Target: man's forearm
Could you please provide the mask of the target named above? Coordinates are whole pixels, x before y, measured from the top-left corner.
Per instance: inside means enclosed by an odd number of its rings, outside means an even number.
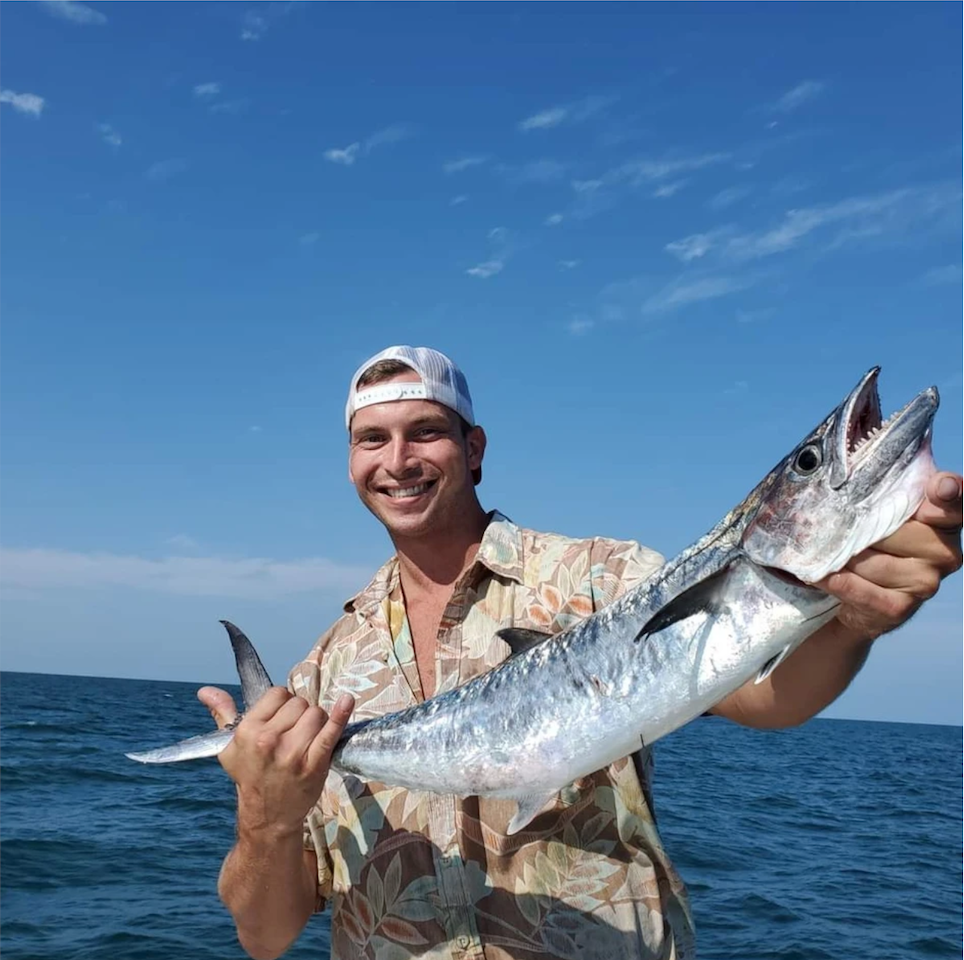
[[[274,960],[291,945],[306,925],[315,908],[317,885],[316,871],[311,868],[312,855],[306,853],[300,831],[281,832],[272,826],[248,830],[239,824],[238,841],[224,861],[218,883],[219,894],[235,920],[240,943],[254,960]]]
[[[762,728],[777,728],[798,725],[813,717],[841,695],[862,667],[871,648],[872,641],[858,635],[837,620],[833,620],[808,639],[762,683],[749,682],[719,704],[711,711],[747,726]]]

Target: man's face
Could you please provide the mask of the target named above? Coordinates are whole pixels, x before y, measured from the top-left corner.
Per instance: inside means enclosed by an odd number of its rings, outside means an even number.
[[[480,467],[484,450],[484,433],[478,427],[463,436],[459,417],[454,411],[431,400],[402,400],[370,405],[359,410],[352,417],[350,434],[349,476],[362,501],[393,535],[411,537],[438,532],[458,523],[460,516],[468,516],[475,500],[472,470]],[[386,382],[419,382],[419,376],[414,371],[397,375]]]

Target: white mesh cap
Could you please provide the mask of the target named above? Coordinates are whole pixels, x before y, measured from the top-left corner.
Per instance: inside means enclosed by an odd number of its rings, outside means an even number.
[[[390,347],[368,359],[353,375],[346,407],[346,428],[350,428],[351,419],[355,411],[371,404],[410,399],[424,399],[437,402],[455,411],[473,427],[475,422],[471,398],[465,376],[455,363],[443,354],[431,348],[400,345]],[[421,378],[421,383],[379,383],[357,390],[358,379],[375,363],[390,359],[397,360],[412,368]]]

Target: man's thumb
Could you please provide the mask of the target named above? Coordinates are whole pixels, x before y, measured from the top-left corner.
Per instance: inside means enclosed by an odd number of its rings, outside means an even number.
[[[214,719],[219,729],[223,728],[234,721],[237,716],[237,710],[232,697],[227,691],[215,687],[207,686],[198,690],[197,696],[200,702],[206,706]]]

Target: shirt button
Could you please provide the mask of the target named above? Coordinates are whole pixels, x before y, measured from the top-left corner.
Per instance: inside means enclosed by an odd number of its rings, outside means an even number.
[[[470,940],[468,936],[463,935],[458,937],[457,941],[459,948],[466,949],[469,945]]]

